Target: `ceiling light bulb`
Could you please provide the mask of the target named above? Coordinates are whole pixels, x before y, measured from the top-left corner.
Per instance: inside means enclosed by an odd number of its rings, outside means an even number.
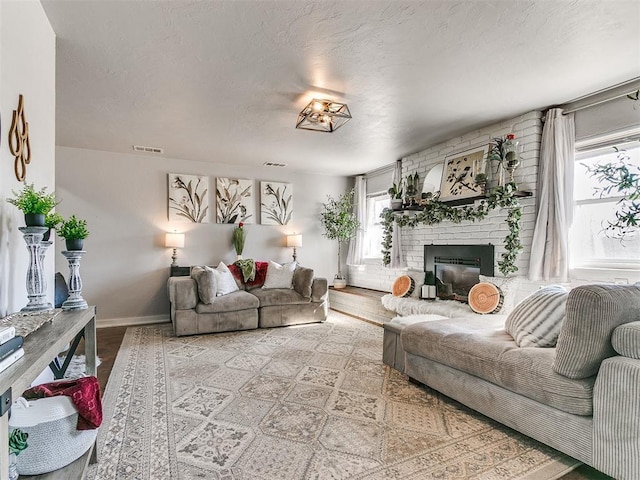
[[[323,104],[320,102],[315,102],[313,105],[313,110],[316,111],[321,111],[323,108]]]

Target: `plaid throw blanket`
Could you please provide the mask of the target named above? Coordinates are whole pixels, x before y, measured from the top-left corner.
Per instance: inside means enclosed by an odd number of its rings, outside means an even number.
[[[256,267],[254,259],[241,259],[243,260],[238,260],[233,263],[241,270],[243,277],[244,282],[250,282],[255,279],[256,271]]]

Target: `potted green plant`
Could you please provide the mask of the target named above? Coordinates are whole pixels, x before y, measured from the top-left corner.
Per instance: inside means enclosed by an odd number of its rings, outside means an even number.
[[[246,232],[243,227],[244,227],[244,223],[240,222],[233,232],[233,245],[236,252],[237,260],[242,260],[242,254],[244,247],[246,236]]]
[[[394,184],[388,189],[388,193],[391,197],[391,208],[394,210],[401,210],[403,203],[403,190],[401,184],[392,183]]]
[[[405,180],[406,186],[405,190],[407,197],[406,204],[413,205],[415,202],[415,197],[418,193],[419,175],[416,171],[413,175],[409,175]]]
[[[334,288],[344,288],[346,285],[346,280],[341,271],[341,243],[352,238],[360,225],[353,210],[353,205],[354,189],[342,195],[337,199],[328,196],[328,202],[322,204],[323,209],[321,213],[321,223],[325,231],[324,236],[332,240],[338,240],[338,272],[335,276],[333,284]]]
[[[55,212],[50,212],[46,214],[45,219],[44,226],[49,229],[43,234],[43,241],[48,241],[50,237],[51,229],[57,229],[62,222],[64,221],[63,217],[59,214]]]
[[[606,235],[614,238],[618,238],[622,240],[640,230],[640,167],[632,163],[630,157],[626,151],[617,147],[613,147],[617,154],[616,161],[592,166],[583,164],[591,175],[597,179],[601,186],[595,187],[595,192],[601,197],[614,194],[621,197],[616,204],[615,221],[608,221],[603,230]]]
[[[66,243],[66,247],[68,251],[79,250],[83,250],[83,241],[89,234],[86,220],[79,219],[73,214],[68,220],[63,221],[58,231],[59,236],[65,239]]]
[[[55,193],[46,193],[46,186],[39,190],[35,189],[34,184],[25,184],[23,188],[20,192],[12,191],[15,197],[7,199],[7,202],[19,208],[23,213],[25,217],[25,223],[28,227],[33,226],[45,226],[45,217],[56,205]]]

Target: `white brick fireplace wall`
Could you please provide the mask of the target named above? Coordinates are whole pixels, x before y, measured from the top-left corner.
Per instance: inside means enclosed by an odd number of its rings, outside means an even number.
[[[521,163],[514,175],[520,189],[532,191],[534,196],[520,199],[523,213],[521,221],[521,242],[524,247],[519,256],[517,264],[519,270],[516,275],[527,276],[533,231],[535,224],[535,200],[538,164],[542,131],[542,113],[535,111],[455,138],[403,158],[402,163],[403,178],[417,171],[422,182],[426,174],[434,165],[442,163],[447,155],[490,143],[493,138],[500,137],[513,132],[520,143]],[[421,226],[413,229],[406,227],[402,229],[403,252],[408,268],[412,269],[423,270],[423,245],[428,244],[482,244],[491,243],[496,246],[496,275],[500,275],[497,265],[497,261],[504,250],[503,241],[508,232],[506,221],[506,211],[498,209],[492,212],[483,221],[455,224],[444,222],[434,226]],[[385,291],[390,291],[393,280],[407,270],[383,268],[381,259],[370,259],[361,267],[348,267],[348,281],[350,285]]]

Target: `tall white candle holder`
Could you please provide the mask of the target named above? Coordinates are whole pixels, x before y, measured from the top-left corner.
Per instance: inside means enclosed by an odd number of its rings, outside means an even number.
[[[62,307],[63,310],[71,310],[84,309],[88,308],[88,305],[81,295],[82,287],[82,282],[79,271],[81,257],[87,252],[82,250],[75,250],[73,251],[62,251],[62,254],[67,258],[70,271],[68,286],[69,296],[65,302],[63,302]]]
[[[48,230],[47,227],[19,227],[25,241],[30,258],[29,265],[27,271],[26,286],[28,299],[28,303],[21,311],[31,312],[52,309],[53,305],[46,300],[46,281],[43,270],[43,260],[48,246],[43,247],[42,242],[43,234]]]

